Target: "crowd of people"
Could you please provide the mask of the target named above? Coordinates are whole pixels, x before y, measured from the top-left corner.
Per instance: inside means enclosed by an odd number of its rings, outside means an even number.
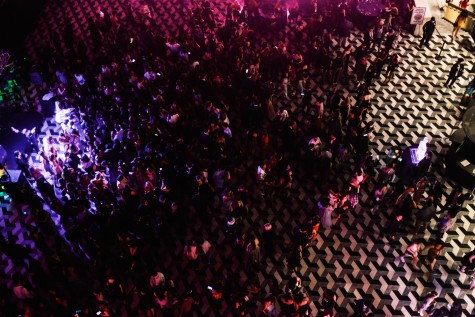
[[[360,190],[374,184],[371,212],[391,210],[385,239],[395,242],[405,229],[420,237],[438,211],[442,213],[433,241],[423,243],[429,254],[423,259],[429,270],[437,270],[436,261],[445,245],[442,236],[451,228],[465,200],[473,198],[457,187],[443,205],[444,187],[429,174],[432,153],[428,152],[420,163],[409,171],[404,149],[393,147],[384,160],[371,156],[370,139],[374,126],[366,119],[372,105],[372,82],[390,82],[399,65],[398,46],[414,2],[387,2],[379,20],[359,32],[350,21],[351,3],[322,1],[315,13],[305,14],[295,5],[288,13],[283,1],[273,1],[272,14],[264,16],[258,2],[249,0],[241,7],[237,2],[228,5],[224,23],[218,23],[211,4],[207,1],[183,9],[185,23],[179,25],[176,34],[160,33],[153,1],[146,1],[137,8],[128,6],[124,20],[103,8],[87,21],[88,38],[79,38],[70,24],[62,34],[55,33],[37,52],[39,60],[31,76],[40,91],[54,94],[57,110],[64,113],[59,137],[44,137],[38,148],[43,168],[35,168],[19,148],[17,164],[34,183],[34,189],[13,198],[13,205],[27,204],[33,221],[27,225],[31,238],[42,254],[37,260],[14,241],[1,240],[1,249],[19,268],[10,281],[13,290],[1,289],[0,306],[6,315],[55,316],[178,316],[209,315],[201,310],[205,300],[216,313],[225,310],[235,316],[312,316],[312,302],[317,308],[318,316],[335,316],[336,293],[326,288],[319,299],[311,298],[299,271],[306,249],[314,245],[322,231],[330,230],[337,219],[360,207]],[[303,224],[292,229],[292,244],[283,248],[288,282],[281,286],[274,276],[266,275],[267,259],[275,258],[275,244],[284,244],[271,221],[256,224],[251,217],[252,204],[260,200],[290,204],[295,200],[294,179],[314,179],[319,200]],[[415,239],[399,258],[412,257],[413,269],[420,270],[418,256],[422,249],[422,241]],[[461,302],[431,310],[431,316],[461,316]],[[371,316],[371,298],[355,301],[354,316]],[[203,236],[196,223],[211,227],[220,226],[225,238]],[[421,299],[420,312],[429,312],[437,295],[432,293]],[[475,261],[473,251],[462,260],[462,272],[473,272]],[[332,181],[351,169],[351,176],[342,188]],[[229,263],[227,251],[235,252],[242,263]],[[213,267],[213,282],[206,284],[205,269]],[[361,45],[355,46],[349,37],[362,37]],[[52,213],[61,216],[59,225],[52,220]],[[282,37],[283,30],[291,30],[289,37]],[[215,263],[224,262],[216,271]],[[314,81],[320,89],[310,86]]]

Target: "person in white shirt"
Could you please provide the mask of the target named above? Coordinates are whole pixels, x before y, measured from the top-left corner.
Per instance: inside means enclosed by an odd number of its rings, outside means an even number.
[[[86,82],[86,81],[83,75],[79,73],[75,73],[74,76],[77,82],[80,86],[83,86]]]
[[[32,292],[26,287],[25,288],[26,283],[23,277],[19,276],[20,275],[15,275],[14,277],[13,292],[16,297],[21,300],[26,299],[30,299],[34,297]]]
[[[145,72],[144,77],[147,81],[152,82],[157,78],[157,74],[158,74],[160,73],[156,73],[151,70],[147,70],[149,71]]]
[[[232,138],[232,132],[228,124],[224,123],[223,124],[223,132],[227,138]]]
[[[124,136],[125,132],[123,128],[120,124],[116,124],[115,126],[115,130],[111,132],[111,139],[114,141],[118,141],[122,142],[122,140]]]
[[[212,246],[210,242],[206,240],[202,239],[199,239],[199,249],[202,254],[202,260],[204,264],[209,264],[210,262],[210,257],[211,253],[210,250]]]
[[[320,200],[317,205],[319,214],[321,221],[320,223],[322,228],[326,229],[331,228],[332,224],[332,213],[334,209],[334,208],[330,203],[328,198],[323,198],[325,199]]]
[[[184,255],[186,259],[190,261],[194,261],[198,259],[198,250],[195,241],[191,240],[184,248]]]
[[[161,286],[165,285],[165,278],[164,274],[160,272],[155,272],[157,273],[151,276],[150,277],[150,286],[154,289],[159,288],[157,287]]]
[[[418,314],[419,312],[420,316],[424,316],[423,312],[425,311],[428,313],[432,312],[432,309],[433,311],[435,305],[435,301],[438,296],[438,294],[436,291],[432,291],[426,295],[423,299],[422,303],[418,311]],[[430,314],[431,316],[433,315],[431,314]]]
[[[265,162],[262,166],[258,166],[257,171],[257,178],[259,181],[263,181],[265,179],[267,166]]]
[[[171,125],[175,125],[178,121],[180,116],[178,115],[180,114],[176,113],[172,115],[169,115],[167,118],[167,122],[171,124]]]
[[[315,154],[316,156],[320,151],[320,149],[322,145],[322,143],[319,137],[316,136],[316,137],[311,138],[309,142],[308,141],[308,146],[309,150]]]
[[[285,121],[289,116],[289,115],[288,111],[284,109],[280,114],[280,119],[281,121]]]
[[[402,262],[405,262],[405,257],[411,257],[412,259],[412,268],[415,270],[419,270],[418,265],[417,267],[418,259],[418,255],[422,248],[422,240],[418,239],[408,246],[407,247],[403,255],[397,258]]]
[[[288,95],[288,90],[289,82],[288,75],[286,72],[286,74],[282,81],[282,85],[283,93],[284,97],[288,100],[290,99]]]
[[[166,45],[172,54],[177,55],[180,51],[181,47],[179,43],[177,43],[174,39],[170,39],[166,44]]]
[[[65,85],[67,85],[68,81],[66,76],[63,70],[57,70],[55,73],[55,74],[59,81]]]
[[[26,299],[33,298],[33,296],[29,290],[23,286],[22,285],[18,285],[13,287],[13,291],[15,295],[18,299]]]

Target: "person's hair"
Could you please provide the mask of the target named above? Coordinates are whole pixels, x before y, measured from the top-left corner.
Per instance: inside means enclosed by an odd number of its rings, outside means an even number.
[[[321,220],[319,216],[317,215],[313,217],[312,221],[312,225],[316,225],[316,224],[320,223]]]
[[[330,199],[327,197],[322,197],[321,201],[322,205],[326,207],[327,206],[330,204]]]
[[[254,248],[258,247],[257,246],[256,241],[257,237],[254,235],[253,235],[250,237],[251,241],[251,246]]]
[[[462,305],[460,304],[462,304],[460,299],[456,299],[453,303],[451,311],[461,311],[462,309]]]

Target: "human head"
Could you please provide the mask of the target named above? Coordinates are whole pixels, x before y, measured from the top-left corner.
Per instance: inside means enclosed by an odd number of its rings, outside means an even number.
[[[434,291],[432,291],[429,293],[431,297],[437,297],[438,296],[438,292]]]
[[[416,244],[421,244],[423,241],[423,239],[419,238],[414,241]]]

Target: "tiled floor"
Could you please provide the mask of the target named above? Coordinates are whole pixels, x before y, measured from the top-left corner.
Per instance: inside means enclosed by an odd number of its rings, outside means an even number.
[[[391,209],[383,208],[372,212],[369,206],[373,185],[369,184],[362,189],[362,204],[354,211],[335,221],[332,229],[322,230],[315,245],[309,248],[299,274],[311,297],[314,316],[324,288],[331,288],[338,296],[337,316],[346,316],[353,311],[353,301],[367,295],[374,299],[372,310],[376,316],[416,316],[417,303],[429,290],[439,291],[438,307],[457,298],[464,300],[464,316],[470,316],[474,311],[475,299],[473,293],[468,289],[469,277],[456,271],[464,253],[475,248],[475,204],[471,201],[459,215],[455,227],[444,236],[445,247],[433,273],[429,273],[425,265],[418,273],[396,259],[414,236],[403,232],[392,245],[384,236],[385,226]],[[435,153],[433,173],[443,182],[448,193],[453,184],[443,178],[439,163],[450,144],[449,137],[458,126],[463,109],[458,105],[468,77],[459,80],[453,89],[442,88],[448,71],[457,58],[461,56],[473,63],[473,54],[457,41],[446,46],[441,60],[434,59],[443,42],[441,37],[435,38],[430,49],[417,49],[418,39],[405,33],[398,48],[402,63],[391,83],[383,86],[382,81],[376,82],[373,91],[373,106],[367,120],[374,122],[375,130],[371,140],[371,151],[383,158],[389,147],[393,145],[411,146],[425,136],[429,137],[429,148]],[[284,260],[289,251],[292,228],[308,220],[316,211],[316,202],[321,192],[315,185],[315,179],[297,168],[291,201],[253,198],[250,206],[250,215],[245,222],[245,228],[259,233],[264,223],[271,222],[278,237],[271,257],[266,260],[266,268],[260,276],[260,282],[274,276],[282,287],[291,278]],[[167,248],[161,249],[167,259],[164,263],[182,291],[190,284],[200,291],[223,266],[235,269],[239,262],[226,243],[219,217],[211,220],[211,225],[195,224],[195,230],[211,241],[217,251],[213,257],[212,266],[205,268],[204,279],[188,268],[184,268],[180,256],[183,241],[176,241]],[[125,16],[124,9],[126,1],[108,1],[71,0],[60,2],[51,0],[45,8],[37,29],[30,37],[28,47],[33,57],[37,46],[54,32],[63,29],[66,21],[71,21],[77,36],[85,36],[85,19],[100,7],[107,7],[121,18]],[[14,235],[23,244],[35,249],[23,224],[29,220],[17,215],[16,209],[5,206],[5,196],[1,195],[0,226],[4,235]],[[159,27],[173,34],[181,23],[182,11],[176,1],[163,1],[155,1],[155,17],[160,20]],[[293,117],[301,124],[312,117],[299,111],[299,100],[278,100],[278,106],[290,108]],[[347,181],[348,173],[339,169],[337,173],[331,173],[330,180],[340,185]],[[58,128],[53,122],[46,120],[41,136],[57,133]],[[211,311],[205,300],[201,310],[205,316],[224,316],[228,312],[224,307],[219,314]],[[16,269],[4,255],[0,266],[8,276]],[[215,0],[212,5],[221,19],[225,9],[225,1]],[[316,95],[325,93],[329,85],[319,86],[313,79],[310,84]],[[272,36],[292,42],[292,33],[280,32]],[[248,178],[252,180],[257,163],[249,161]],[[435,230],[429,230],[422,236],[427,242]],[[351,43],[355,44],[361,40],[361,36],[351,36]],[[342,87],[346,93],[352,94],[354,86]],[[449,40],[447,32],[450,28],[445,25],[443,38]],[[468,34],[462,34],[463,41],[469,41]],[[139,2],[131,1],[131,5],[136,8]],[[435,226],[437,219],[432,219],[431,228]],[[440,20],[440,26],[448,23]]]

